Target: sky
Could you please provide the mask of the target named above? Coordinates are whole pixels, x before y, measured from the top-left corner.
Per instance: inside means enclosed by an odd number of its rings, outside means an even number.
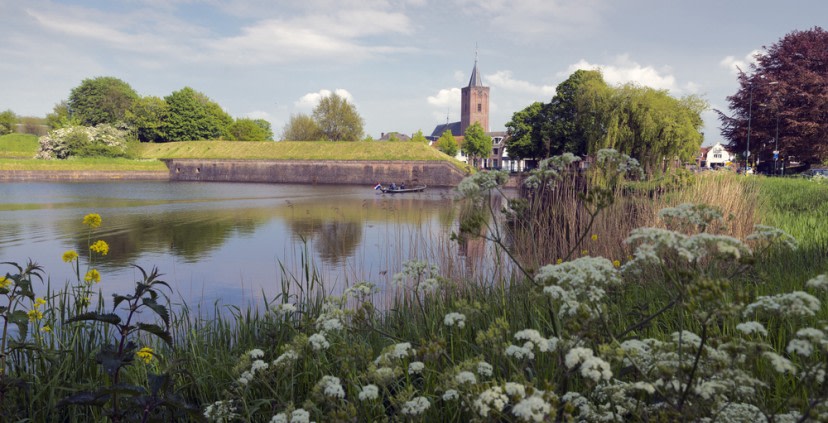
[[[262,118],[270,121],[278,137],[291,115],[311,112],[318,99],[335,91],[353,103],[364,120],[366,133],[377,139],[384,131],[411,134],[421,129],[428,136],[437,124],[460,120],[460,88],[467,85],[475,62],[490,93],[490,131],[502,131],[513,114],[536,101],[549,102],[557,85],[578,69],[601,69],[608,84],[634,83],[668,91],[674,96],[699,95],[708,101],[711,109],[704,113],[705,146],[722,141],[715,109],[728,112],[726,97],[738,91],[737,67],[748,72],[754,55],[792,31],[826,26],[828,1],[819,0],[437,0],[0,0],[0,111],[9,109],[21,116],[45,116],[84,80],[106,75],[126,81],[139,95],[164,97],[187,86],[207,95],[234,117]]]

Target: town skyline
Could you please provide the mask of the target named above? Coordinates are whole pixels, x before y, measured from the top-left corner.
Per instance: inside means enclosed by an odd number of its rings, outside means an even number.
[[[430,133],[436,125],[460,120],[460,96],[477,59],[484,86],[491,87],[490,131],[502,131],[513,113],[536,101],[549,102],[557,85],[578,69],[601,69],[608,84],[635,83],[669,91],[673,96],[700,95],[712,105],[704,115],[705,146],[723,141],[714,109],[727,110],[726,97],[737,91],[736,66],[748,72],[752,55],[792,31],[813,28],[828,9],[828,4],[813,0],[802,0],[787,6],[767,1],[752,2],[749,8],[706,0],[692,3],[633,0],[620,5],[608,0],[540,0],[431,2],[426,0],[271,2],[261,0],[187,1],[136,0],[116,3],[96,0],[0,2],[0,53],[6,59],[0,63],[0,110],[10,109],[19,115],[44,116],[84,79],[110,75],[128,83],[141,95],[165,96],[188,85],[205,94],[235,117],[261,118],[270,121],[277,136],[292,114],[310,113],[319,98],[334,91],[353,102],[364,119],[366,133],[378,139],[382,132]]]

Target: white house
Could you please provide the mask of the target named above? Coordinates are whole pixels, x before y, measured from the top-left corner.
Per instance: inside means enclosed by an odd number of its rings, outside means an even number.
[[[731,162],[735,159],[735,155],[728,151],[721,143],[717,143],[708,150],[704,158],[705,162],[704,166],[708,168],[716,168],[724,166],[729,162]]]

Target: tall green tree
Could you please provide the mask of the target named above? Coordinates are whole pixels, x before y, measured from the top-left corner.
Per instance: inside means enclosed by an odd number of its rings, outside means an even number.
[[[64,100],[59,103],[55,104],[51,113],[47,114],[45,121],[47,126],[52,130],[57,129],[81,125],[79,119],[70,116],[68,103]]]
[[[126,113],[126,120],[135,133],[139,141],[144,142],[162,142],[166,141],[166,136],[165,125],[170,113],[170,108],[164,99],[153,96],[142,97],[135,101]]]
[[[189,87],[186,87],[164,98],[169,107],[169,114],[166,127],[166,139],[170,141],[212,140],[227,136],[228,127],[233,120],[220,106],[201,93]]]
[[[0,113],[0,135],[4,135],[9,134],[15,132],[15,128],[18,118],[14,112],[10,109]]]
[[[479,166],[478,159],[489,157],[492,151],[492,141],[491,137],[487,136],[481,125],[477,121],[467,128],[464,134],[464,139],[461,147],[465,155],[467,155],[474,166]]]
[[[356,141],[362,138],[363,134],[363,120],[357,111],[355,106],[342,97],[336,94],[332,94],[328,96],[323,97],[313,111],[313,117],[325,139],[333,141]]]
[[[284,126],[281,139],[285,141],[318,141],[323,139],[323,135],[320,130],[315,120],[311,116],[299,113],[291,116],[288,122]]]
[[[446,130],[437,141],[437,148],[442,152],[451,157],[455,157],[457,154],[459,148],[457,142],[452,133],[451,130]]]
[[[783,157],[794,156],[799,160],[810,162],[828,162],[828,32],[818,26],[808,30],[791,32],[756,55],[756,61],[747,72],[741,72],[737,78],[740,86],[737,92],[728,98],[730,114],[718,110],[722,134],[734,151],[742,153],[748,148],[748,126],[750,126],[750,146],[751,156],[764,160],[773,160],[772,151],[778,147]],[[777,126],[779,135],[777,140]]]
[[[232,140],[243,141],[268,141],[272,140],[272,133],[269,129],[269,123],[267,129],[262,126],[262,124],[253,119],[247,118],[239,118],[229,126],[229,132]]]
[[[264,119],[258,118],[260,119],[253,119],[253,122],[263,131],[264,135],[264,140],[269,141],[274,141],[274,135],[271,124],[270,122]]]
[[[80,121],[83,125],[92,126],[105,123],[115,125],[125,121],[126,111],[131,107],[132,103],[138,99],[138,95],[129,84],[117,78],[111,77],[97,77],[83,80],[81,84],[71,90],[67,105],[70,115]]]
[[[515,158],[536,160],[546,157],[548,149],[544,147],[544,129],[547,125],[544,121],[544,104],[540,102],[535,102],[521,110],[514,113],[510,121],[506,125],[509,136],[506,141],[509,154],[510,157]]]
[[[428,142],[428,140],[424,135],[422,131],[423,130],[419,130],[412,136],[411,141],[414,142],[418,143],[422,143],[424,144]]]

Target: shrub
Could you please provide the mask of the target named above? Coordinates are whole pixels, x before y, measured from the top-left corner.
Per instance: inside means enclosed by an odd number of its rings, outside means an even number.
[[[40,149],[35,157],[39,159],[65,159],[71,157],[127,157],[127,132],[107,124],[103,124],[92,127],[74,126],[54,130],[39,139]]]

